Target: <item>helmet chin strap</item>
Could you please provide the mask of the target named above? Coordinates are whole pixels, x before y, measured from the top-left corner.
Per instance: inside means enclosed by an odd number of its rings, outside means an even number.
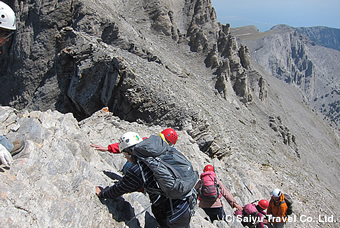
[[[160,133],[159,135],[169,146],[169,142],[167,141],[162,133]]]

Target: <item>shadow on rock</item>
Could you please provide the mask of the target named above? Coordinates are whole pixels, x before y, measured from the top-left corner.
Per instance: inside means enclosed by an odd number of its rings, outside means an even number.
[[[129,202],[125,201],[125,199],[121,197],[117,197],[116,199],[101,199],[101,202],[108,207],[109,211],[113,216],[113,218],[119,222],[124,221],[127,226],[132,227],[141,227],[139,222],[137,218],[145,212],[145,228],[155,228],[159,227],[159,226],[156,220],[146,209],[138,214],[136,215],[133,208]],[[123,177],[116,173],[107,171],[103,171],[104,174],[113,180],[116,180],[121,181]]]
[[[155,218],[147,211],[146,213],[145,211],[145,228],[158,228],[159,226]]]
[[[112,172],[104,171],[103,172],[104,174],[113,180],[116,180],[121,181],[123,177],[118,174]]]
[[[7,167],[0,167],[0,172],[2,173],[6,171],[4,170],[9,170],[11,168]]]
[[[101,203],[107,206],[109,210],[109,213],[112,214],[112,218],[119,222],[125,222],[128,227],[135,228],[139,228],[141,227],[139,221],[135,217],[135,213],[133,208],[130,203],[126,201],[123,197],[118,197],[114,199],[100,199]]]

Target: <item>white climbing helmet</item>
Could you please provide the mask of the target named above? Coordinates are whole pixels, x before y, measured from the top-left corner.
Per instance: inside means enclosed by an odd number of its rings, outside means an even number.
[[[8,5],[3,2],[0,1],[0,28],[11,30],[16,30],[16,17],[14,11]]]
[[[137,133],[133,132],[128,132],[124,134],[120,137],[119,144],[119,148],[120,152],[123,152],[123,150],[129,147],[133,146],[142,141],[142,139]]]
[[[280,197],[281,195],[281,190],[279,189],[274,189],[272,193],[272,196],[276,197]]]

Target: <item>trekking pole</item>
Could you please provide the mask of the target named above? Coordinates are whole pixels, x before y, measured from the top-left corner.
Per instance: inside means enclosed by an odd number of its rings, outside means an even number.
[[[138,217],[136,216],[138,216],[142,214],[149,209],[152,205],[153,204],[150,205],[145,209],[139,213],[135,215],[132,219],[127,222],[126,221],[126,225],[127,225],[132,221]]]
[[[146,211],[154,204],[159,200],[161,196],[160,194],[157,199],[153,202],[153,204],[151,204],[146,208],[142,211],[134,216],[132,219],[127,222],[126,221],[126,225],[127,225],[132,221],[138,217],[136,216],[138,216],[142,214]]]
[[[242,181],[244,185],[251,194],[253,195],[252,191],[250,189],[246,184],[244,181]]]

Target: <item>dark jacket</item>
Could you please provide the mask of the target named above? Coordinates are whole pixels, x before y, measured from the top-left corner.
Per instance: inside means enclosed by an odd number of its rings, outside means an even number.
[[[174,211],[173,215],[172,213],[170,205],[170,200],[163,196],[161,196],[159,200],[159,195],[153,194],[148,192],[148,188],[151,189],[156,189],[158,188],[157,184],[154,179],[152,171],[142,162],[140,162],[140,166],[136,163],[133,164],[121,181],[110,187],[102,190],[100,197],[107,198],[115,198],[127,193],[138,191],[139,189],[144,188],[149,195],[149,197],[155,208],[160,207],[166,207],[166,215],[170,223],[174,222],[179,218],[189,209],[189,203],[185,200],[173,199],[172,203]],[[145,183],[143,182],[143,178],[141,173],[140,167],[142,168],[145,178]]]

